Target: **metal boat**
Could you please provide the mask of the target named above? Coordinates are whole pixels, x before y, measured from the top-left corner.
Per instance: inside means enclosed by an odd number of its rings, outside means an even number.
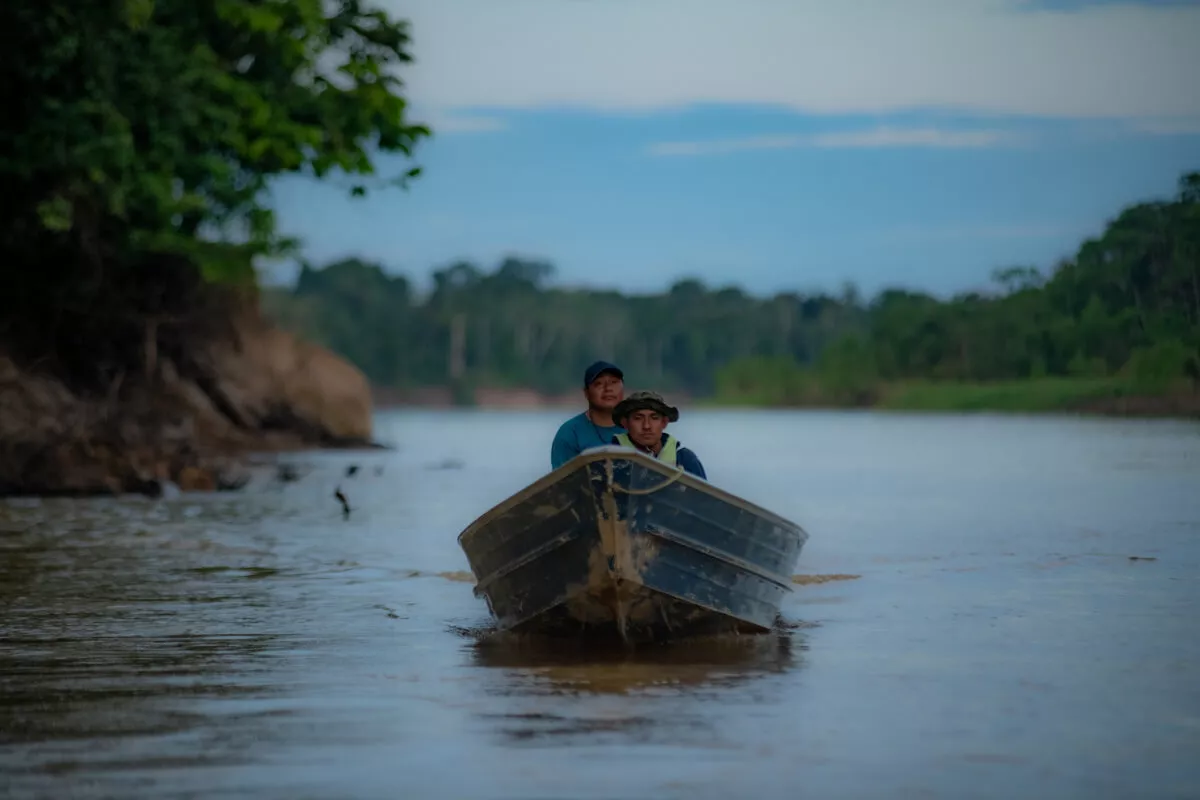
[[[457,537],[476,579],[475,595],[484,597],[500,630],[546,634],[616,635],[627,641],[668,638],[706,633],[768,631],[775,623],[783,597],[792,590],[791,576],[808,534],[798,525],[638,451],[611,445],[586,451],[483,514]]]

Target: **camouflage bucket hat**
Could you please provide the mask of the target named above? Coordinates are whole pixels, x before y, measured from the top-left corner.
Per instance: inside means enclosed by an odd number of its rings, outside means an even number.
[[[652,410],[666,417],[669,422],[675,422],[680,418],[678,409],[667,404],[661,395],[654,392],[640,391],[631,394],[617,404],[612,413],[613,420],[620,424],[624,419],[635,411],[642,410]]]

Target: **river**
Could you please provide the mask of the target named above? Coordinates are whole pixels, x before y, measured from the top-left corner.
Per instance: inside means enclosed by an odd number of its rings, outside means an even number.
[[[563,413],[388,410],[377,415],[377,438],[398,445],[392,452],[293,454],[299,478],[287,482],[266,470],[240,493],[121,499],[0,501],[0,791],[5,798],[800,798],[1200,798],[1200,425],[1185,422],[976,415],[686,411],[673,431],[702,458],[712,482],[802,524],[810,535],[797,572],[857,578],[798,585],[783,607],[789,630],[767,636],[606,654],[488,642],[486,605],[473,594],[456,535],[477,516],[548,470],[548,444]],[[354,510],[346,519],[332,493],[340,485]]]

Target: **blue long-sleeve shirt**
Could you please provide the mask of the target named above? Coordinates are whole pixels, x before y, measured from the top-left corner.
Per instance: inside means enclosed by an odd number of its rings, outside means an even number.
[[[585,450],[611,444],[614,437],[625,432],[624,428],[616,425],[608,426],[595,425],[584,412],[563,422],[558,430],[551,446],[551,461],[552,469],[556,469]]]

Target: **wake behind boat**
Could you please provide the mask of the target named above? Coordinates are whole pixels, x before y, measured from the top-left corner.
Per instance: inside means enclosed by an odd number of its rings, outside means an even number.
[[[612,446],[589,449],[485,513],[457,537],[476,579],[475,595],[484,597],[501,630],[554,634],[613,632],[628,640],[735,631],[766,631],[773,625],[807,535],[800,526],[636,450]]]

